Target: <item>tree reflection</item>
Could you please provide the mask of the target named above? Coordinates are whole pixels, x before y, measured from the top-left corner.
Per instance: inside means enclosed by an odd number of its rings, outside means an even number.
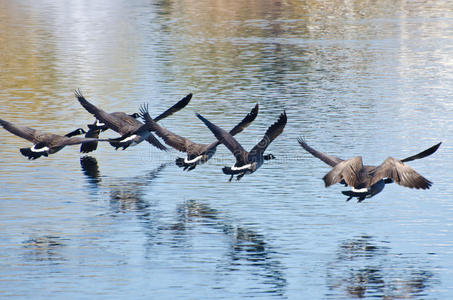
[[[327,285],[332,294],[328,294],[329,298],[339,298],[338,292],[343,293],[348,297],[361,298],[375,297],[387,299],[406,298],[420,297],[426,294],[424,292],[437,282],[434,275],[431,271],[426,270],[422,263],[426,263],[424,259],[411,258],[407,257],[402,254],[394,255],[390,254],[391,249],[385,241],[376,242],[371,236],[364,235],[350,240],[343,241],[339,246],[335,261],[329,264],[327,272]]]

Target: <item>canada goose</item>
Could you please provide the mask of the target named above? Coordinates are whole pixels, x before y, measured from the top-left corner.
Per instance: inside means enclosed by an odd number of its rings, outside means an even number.
[[[215,154],[217,147],[220,143],[218,140],[210,144],[206,144],[196,143],[188,139],[173,133],[160,125],[153,120],[147,120],[151,125],[151,131],[155,132],[157,136],[163,139],[165,143],[179,151],[187,153],[187,158],[182,158],[178,157],[176,160],[176,165],[183,168],[188,171],[193,170],[198,165],[206,162]],[[231,135],[235,135],[241,132],[254,121],[258,113],[259,107],[257,103],[254,108],[245,116],[243,120],[234,127],[230,132]]]
[[[284,111],[276,122],[268,128],[264,136],[260,142],[252,148],[250,152],[245,151],[243,148],[232,135],[209,121],[199,114],[197,116],[212,132],[218,140],[222,143],[232,152],[236,159],[236,163],[231,167],[225,167],[222,169],[224,174],[231,175],[229,181],[231,181],[234,175],[237,175],[236,179],[239,180],[246,174],[250,174],[254,172],[262,165],[265,160],[275,159],[275,156],[271,154],[263,155],[266,149],[274,139],[278,137],[282,133],[287,122],[286,112]]]
[[[99,138],[99,134],[104,131],[108,130],[108,127],[104,124],[100,122],[96,119],[93,124],[88,124],[88,130],[85,134],[86,139],[87,138]],[[98,143],[96,141],[94,142],[85,143],[81,144],[80,151],[82,153],[88,153],[96,150],[97,148]],[[135,113],[129,116],[133,117]]]
[[[135,114],[129,115],[125,113],[121,112],[107,113],[93,105],[84,98],[80,90],[75,90],[75,96],[83,107],[89,112],[94,115],[99,122],[95,122],[91,130],[88,131],[90,135],[95,136],[97,135],[106,127],[115,131],[122,135],[117,139],[111,139],[110,144],[117,149],[121,147],[123,150],[131,146],[136,145],[146,139],[151,144],[161,150],[167,150],[167,148],[158,141],[154,135],[147,130],[143,123],[138,120],[139,114]],[[188,95],[153,120],[157,121],[156,122],[175,113],[186,106],[190,101],[192,94],[188,94]],[[86,148],[80,150],[83,152],[88,152],[92,149],[95,150],[95,145],[91,145]]]
[[[320,152],[308,146],[302,138],[298,138],[298,142],[305,150],[332,167],[332,170],[326,174],[323,178],[326,187],[339,182],[352,187],[352,191],[341,191],[344,195],[348,196],[347,201],[355,197],[361,202],[366,198],[370,198],[382,191],[386,184],[394,182],[400,185],[411,188],[420,189],[429,189],[433,182],[423,177],[410,167],[403,163],[410,161],[423,158],[432,154],[440,147],[441,142],[417,154],[401,160],[389,157],[381,164],[378,166],[363,165],[361,156],[357,156],[350,159],[346,160]]]
[[[31,128],[23,126],[17,126],[7,121],[0,119],[0,124],[8,131],[35,144],[30,148],[21,148],[20,151],[22,154],[30,159],[36,159],[42,156],[46,156],[57,152],[68,145],[72,145],[95,141],[108,141],[92,138],[87,138],[75,137],[73,136],[85,133],[85,131],[81,128],[75,130],[63,136],[54,134],[41,132]]]

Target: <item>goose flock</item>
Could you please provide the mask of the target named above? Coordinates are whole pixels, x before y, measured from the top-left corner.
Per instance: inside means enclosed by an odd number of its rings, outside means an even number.
[[[287,122],[286,111],[282,112],[276,122],[269,127],[260,141],[249,151],[245,150],[235,137],[252,123],[258,115],[259,105],[255,105],[249,113],[235,126],[229,131],[222,129],[198,113],[196,115],[212,133],[216,139],[211,144],[203,144],[194,142],[187,138],[178,135],[158,124],[160,120],[172,115],[185,107],[191,100],[193,94],[189,94],[155,118],[151,118],[147,104],[143,104],[139,109],[139,113],[127,114],[123,112],[108,113],[86,100],[79,88],[73,92],[79,103],[96,118],[93,124],[88,124],[88,131],[79,128],[64,135],[41,132],[28,127],[15,125],[0,118],[0,125],[9,132],[33,143],[32,147],[20,149],[21,154],[32,160],[55,153],[67,146],[80,144],[80,152],[87,153],[97,150],[98,142],[107,142],[116,149],[124,150],[145,141],[162,151],[169,150],[156,136],[162,139],[166,145],[186,154],[185,158],[177,157],[176,165],[188,171],[195,169],[197,165],[205,163],[214,155],[218,146],[222,144],[232,153],[236,161],[232,167],[225,166],[222,170],[223,174],[230,175],[229,182],[236,176],[237,181],[245,175],[253,173],[267,160],[275,159],[274,154],[264,154],[267,148],[283,131]],[[367,198],[373,197],[384,189],[385,185],[393,182],[406,187],[418,189],[429,189],[433,183],[422,176],[404,162],[423,158],[435,153],[440,146],[441,142],[415,155],[399,160],[389,156],[383,163],[377,166],[363,165],[362,157],[358,156],[345,160],[316,150],[308,145],[303,138],[298,138],[298,142],[302,148],[315,157],[327,164],[333,168],[323,178],[326,187],[339,183],[349,186],[351,190],[341,192],[349,199],[356,198],[360,202]],[[105,130],[112,130],[120,134],[118,138],[102,139],[98,136]],[[76,137],[84,133],[85,137]]]

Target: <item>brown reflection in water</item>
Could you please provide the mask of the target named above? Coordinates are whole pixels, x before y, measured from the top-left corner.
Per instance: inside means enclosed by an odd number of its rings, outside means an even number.
[[[391,248],[388,246],[388,242],[376,242],[373,237],[365,235],[341,243],[338,248],[336,261],[328,265],[327,276],[327,287],[333,292],[328,294],[329,298],[335,299],[340,297],[338,293],[343,294],[347,297],[360,298],[376,297],[386,299],[395,299],[421,297],[425,295],[425,291],[438,282],[434,273],[426,269],[425,265],[426,261],[419,258],[407,257],[403,255],[394,255],[390,253]]]
[[[62,110],[74,107],[76,103],[72,95],[72,90],[79,87],[85,88],[90,91],[94,90],[101,94],[111,94],[123,88],[130,88],[137,80],[137,56],[136,51],[140,49],[137,45],[138,39],[133,16],[124,15],[128,3],[105,1],[96,2],[92,4],[78,1],[59,2],[55,1],[3,1],[0,5],[0,67],[0,97],[1,110],[16,115],[27,111],[27,118],[50,122],[56,119],[67,120]]]

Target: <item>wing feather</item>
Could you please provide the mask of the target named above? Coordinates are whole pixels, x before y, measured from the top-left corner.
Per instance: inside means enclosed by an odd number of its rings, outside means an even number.
[[[359,187],[363,181],[363,172],[362,174],[363,164],[361,155],[353,158],[346,160],[340,162],[333,167],[331,171],[326,174],[323,178],[326,187],[338,183],[343,180],[350,186],[355,187]]]
[[[377,166],[371,177],[370,185],[372,185],[381,179],[385,178],[389,178],[398,184],[406,187],[418,189],[428,189],[432,184],[432,182],[422,176],[409,166],[405,164],[401,161],[391,157],[388,157],[381,165]]]
[[[121,119],[100,109],[91,103],[86,100],[79,89],[73,91],[75,95],[80,104],[90,113],[96,117],[100,122],[105,123],[107,127],[119,133],[124,127],[130,125]]]
[[[7,121],[0,119],[0,125],[2,125],[5,129],[11,133],[27,140],[31,142],[36,143],[40,141],[37,138],[39,134],[37,130],[28,127],[15,125]]]
[[[155,118],[154,119],[155,122],[157,122],[171,115],[185,107],[190,101],[192,97],[192,94],[190,93],[179,101],[174,105],[161,114]]]
[[[268,128],[265,134],[259,143],[252,148],[250,152],[253,155],[259,155],[263,154],[266,149],[270,144],[276,138],[282,133],[287,122],[287,116],[285,110],[280,116],[278,120]]]
[[[199,114],[196,114],[199,119],[209,128],[216,138],[228,148],[233,154],[237,160],[236,165],[241,165],[246,163],[246,159],[247,153],[244,149],[234,137],[228,132],[217,126]]]
[[[343,159],[323,153],[323,152],[318,151],[306,144],[303,138],[299,137],[298,140],[299,144],[308,152],[322,161],[329,165],[333,167],[343,161]]]

